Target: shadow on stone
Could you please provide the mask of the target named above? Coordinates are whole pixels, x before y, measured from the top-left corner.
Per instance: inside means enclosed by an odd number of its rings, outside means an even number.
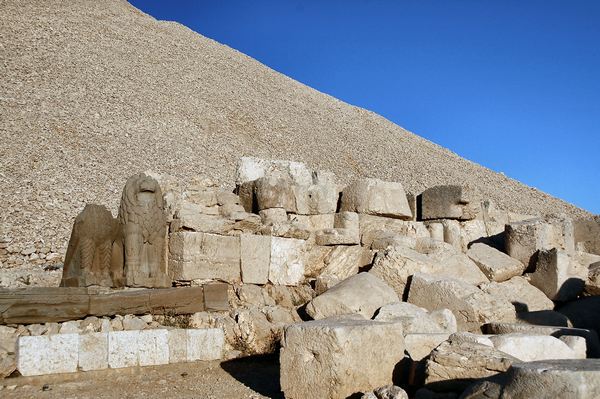
[[[253,356],[242,358],[229,360],[221,363],[221,368],[244,385],[260,394],[272,399],[284,399],[284,395],[281,391],[279,374],[280,370],[278,356],[277,354],[269,355]]]

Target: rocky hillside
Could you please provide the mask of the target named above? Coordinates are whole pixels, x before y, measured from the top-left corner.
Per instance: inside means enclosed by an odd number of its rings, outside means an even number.
[[[209,176],[223,183],[234,181],[235,162],[242,155],[303,161],[315,168],[332,170],[346,182],[360,174],[403,182],[408,191],[419,192],[432,185],[447,183],[473,183],[502,207],[528,214],[564,212],[573,216],[588,215],[585,211],[468,161],[447,150],[405,130],[378,115],[347,104],[297,82],[232,49],[204,37],[176,23],[158,21],[121,0],[92,1],[76,0],[66,1],[0,0],[0,158],[1,248],[6,262],[7,252],[28,252],[34,243],[48,252],[64,252],[74,217],[87,202],[106,204],[115,212],[126,177],[142,169],[171,174],[183,180],[196,175]]]

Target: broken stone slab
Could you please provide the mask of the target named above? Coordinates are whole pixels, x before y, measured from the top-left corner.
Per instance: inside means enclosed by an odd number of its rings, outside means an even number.
[[[578,358],[578,354],[564,342],[557,338],[547,335],[537,335],[522,333],[513,333],[489,337],[493,343],[495,348],[516,358],[522,361],[530,361],[560,359],[573,359]]]
[[[418,222],[371,215],[363,214],[359,214],[359,223],[361,242],[364,246],[371,246],[373,240],[380,237],[384,233],[396,233],[401,236],[409,237],[413,238],[430,237],[430,234],[423,222]]]
[[[340,282],[350,277],[359,273],[360,269],[371,264],[374,255],[372,251],[366,248],[359,246],[336,246],[324,257],[323,262],[324,266],[320,271],[315,283],[315,288],[318,294],[321,294]]]
[[[104,332],[97,332],[99,333],[83,334],[79,334],[78,357],[78,366],[82,371],[99,370],[108,368],[108,333]]]
[[[360,399],[408,399],[408,395],[401,387],[393,385],[385,385],[387,386],[380,387],[370,392],[364,394]]]
[[[361,273],[350,277],[336,285],[327,291],[311,300],[306,307],[306,312],[314,319],[322,319],[334,316],[350,314],[359,314],[369,319],[372,318],[376,311],[384,305],[395,302],[399,302],[399,298],[392,288],[377,277],[369,273]]]
[[[288,223],[288,216],[286,210],[283,208],[269,208],[258,211],[261,218],[262,223],[266,225],[273,225],[283,223]]]
[[[293,225],[297,225],[301,228],[311,231],[311,232],[326,229],[334,228],[335,220],[335,214],[307,215],[288,214],[288,219]]]
[[[600,295],[600,261],[598,262],[592,263],[589,267],[588,277],[586,281],[584,291],[589,295],[596,295],[596,296]]]
[[[254,183],[254,193],[258,210],[261,210],[273,208],[282,208],[291,213],[296,213],[296,201],[294,193],[294,187],[292,181],[288,179],[271,177],[263,177],[258,179]]]
[[[333,318],[296,324],[286,327],[280,355],[281,373],[281,386],[286,398],[293,399],[319,399],[323,398],[344,399],[358,392],[365,392],[391,383],[395,367],[404,355],[404,341],[400,324],[368,320]]]
[[[508,301],[514,305],[517,313],[526,312],[534,312],[554,309],[554,304],[541,290],[530,284],[524,277],[516,276],[506,281],[500,282],[490,282],[479,285],[480,289],[493,296]]]
[[[36,336],[22,336],[18,338],[17,357],[17,370],[24,376],[34,376],[38,375],[76,372],[78,364],[78,352],[79,338],[78,334],[56,334],[58,335]]]
[[[237,309],[233,312],[233,316],[236,323],[235,334],[241,344],[241,349],[245,354],[254,355],[269,354],[275,351],[280,339],[278,335],[277,326],[270,322],[265,314],[257,308],[252,308],[248,309]]]
[[[475,187],[455,185],[442,185],[429,188],[421,194],[421,207],[423,220],[439,219],[448,219],[469,220],[474,219],[481,214],[481,204],[482,200],[481,195]]]
[[[241,281],[240,254],[240,236],[226,236],[197,232],[178,232],[171,235],[169,242],[169,271],[173,280],[180,280],[187,281],[199,279],[214,279],[233,283]]]
[[[328,184],[322,184],[301,185],[293,185],[293,191],[295,199],[295,205],[296,213],[302,215],[332,214],[336,212],[339,194],[336,185],[332,183]]]
[[[432,351],[434,349],[443,342],[448,340],[451,334],[449,333],[409,333],[405,335],[405,347],[406,352],[413,361],[420,361],[426,358]]]
[[[342,191],[341,210],[400,219],[412,220],[412,213],[403,187],[401,183],[384,181],[372,178],[364,178],[354,182],[348,186]]]
[[[475,263],[459,250],[446,243],[437,241],[430,238],[417,238],[416,243],[415,250],[423,254],[427,255],[430,260],[435,264],[443,264],[448,273],[454,273],[454,277],[473,284],[477,284],[489,281],[483,272],[479,269]]]
[[[334,224],[334,228],[330,229],[324,229],[317,232],[316,237],[316,244],[325,246],[330,245],[356,245],[360,243],[359,217],[357,213],[344,211],[335,215]]]
[[[406,302],[396,302],[384,306],[379,309],[374,319],[380,321],[399,321],[402,325],[405,334],[416,333],[453,333],[457,331],[457,324],[455,316],[448,309],[436,310],[430,313],[425,309]]]
[[[5,378],[11,375],[15,371],[17,367],[16,356],[15,354],[10,354],[4,351],[0,351],[0,378]]]
[[[479,332],[482,324],[494,321],[515,321],[515,310],[511,303],[502,299],[493,297],[474,286],[459,280],[441,277],[436,277],[420,273],[415,273],[412,278],[409,289],[408,302],[427,309],[431,311],[446,308],[452,311],[456,317],[459,331],[466,331]]]
[[[570,246],[569,243],[565,243],[561,228],[553,225],[545,220],[537,218],[522,221],[507,223],[505,230],[505,246],[506,252],[509,256],[518,260],[527,267],[535,265],[537,258],[537,252],[541,250],[550,250],[553,248],[564,249]]]
[[[490,280],[498,282],[505,281],[515,276],[519,276],[525,271],[525,266],[519,261],[488,245],[481,243],[476,243],[471,246],[467,252],[467,256],[471,259]]]
[[[222,359],[225,340],[223,329],[217,328],[207,328],[203,329],[187,329],[187,351],[188,361],[207,360],[217,360]]]
[[[535,272],[530,275],[530,283],[544,292],[549,299],[562,302],[574,299],[583,291],[588,272],[587,267],[583,266],[576,257],[570,255],[568,252],[554,248],[547,251],[539,251],[537,259]]]
[[[574,231],[574,238],[576,245],[576,249],[585,252],[600,255],[600,219],[597,215],[596,217],[591,217],[579,219],[573,221]]]
[[[268,282],[271,256],[271,236],[265,236],[242,234],[240,238],[241,272],[241,277],[244,284],[265,284]]]
[[[304,257],[307,247],[306,241],[297,239],[290,238],[272,237],[271,242],[271,247],[269,271],[269,281],[274,284],[281,285],[295,286],[300,284],[304,279],[305,268]]]
[[[267,177],[272,176],[289,178],[294,184],[305,185],[313,184],[313,173],[304,163],[292,161],[280,160],[266,160],[253,157],[241,157],[236,172],[236,183],[238,186],[246,182],[251,182],[263,177]],[[326,182],[334,179],[334,176],[325,172],[319,172],[315,174],[321,177],[318,181]]]

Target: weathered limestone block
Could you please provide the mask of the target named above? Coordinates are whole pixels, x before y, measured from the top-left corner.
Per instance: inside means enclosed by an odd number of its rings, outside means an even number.
[[[286,210],[283,208],[269,208],[258,211],[260,216],[263,224],[268,225],[272,225],[282,223],[288,223],[288,216]]]
[[[77,372],[78,362],[78,351],[79,339],[78,334],[58,334],[47,336],[22,336],[18,338],[17,361],[17,368],[22,376],[31,376],[49,374]]]
[[[444,225],[440,222],[430,222],[426,224],[426,225],[430,233],[432,239],[439,241],[444,241]]]
[[[134,330],[132,331],[113,331],[108,333],[108,363],[110,368],[115,368],[134,367],[139,365],[138,346],[140,330]]]
[[[589,266],[588,277],[585,284],[585,292],[589,295],[596,295],[596,296],[600,295],[600,262],[595,262]]]
[[[297,239],[290,238],[272,237],[271,246],[269,274],[269,281],[274,284],[295,286],[301,283],[304,279],[305,266],[304,263],[304,255],[306,248],[306,241]]]
[[[292,181],[288,179],[271,177],[263,177],[256,180],[254,184],[254,193],[258,210],[262,210],[272,208],[282,208],[291,213],[296,213],[296,202],[294,192],[294,187]]]
[[[496,349],[508,354],[522,361],[530,361],[560,359],[571,359],[578,358],[578,354],[573,351],[569,346],[559,339],[548,335],[536,335],[520,333],[512,333],[489,337]]]
[[[480,194],[475,187],[454,185],[442,185],[429,188],[421,194],[422,220],[441,219],[449,219],[468,220],[475,219],[481,212],[481,205],[482,199]]]
[[[412,219],[412,213],[403,187],[401,183],[384,181],[372,178],[364,178],[354,182],[342,191],[341,210],[355,212],[363,214],[375,215],[403,219]]]
[[[196,232],[178,232],[171,235],[169,243],[169,271],[173,280],[215,279],[230,282],[239,282],[241,277],[240,258],[240,236],[225,236]]]
[[[507,255],[488,245],[480,243],[476,243],[471,246],[467,252],[467,256],[474,261],[483,273],[492,281],[500,282],[505,281],[515,276],[521,275],[525,269],[525,265],[519,261]]]
[[[585,338],[577,336],[571,336],[566,335],[558,338],[564,343],[572,350],[574,354],[574,358],[579,359],[585,359],[587,356],[587,343]]]
[[[307,215],[288,214],[289,221],[293,224],[301,228],[311,231],[316,231],[326,229],[334,228],[335,214]]]
[[[483,272],[479,269],[475,263],[459,250],[446,243],[441,242],[428,238],[417,238],[415,247],[416,251],[426,255],[435,265],[444,265],[445,270],[449,273],[454,273],[454,277],[473,284],[476,284],[489,281]]]
[[[373,232],[373,238],[369,247],[373,250],[385,250],[391,247],[397,247],[416,248],[416,238],[412,237],[403,236],[396,233],[384,231],[380,231],[376,232]]]
[[[267,160],[251,157],[241,157],[237,170],[236,179],[236,184],[240,185],[245,182],[255,181],[259,178],[273,176],[289,178],[294,184],[303,185],[309,185],[313,183],[313,172],[307,168],[305,164],[298,162],[282,160]],[[319,181],[325,182],[332,178],[332,174],[320,171],[315,174],[319,177]]]
[[[8,326],[0,325],[0,352],[6,352],[10,354],[16,353],[17,341],[19,337],[19,333],[17,329]]]
[[[61,283],[62,287],[84,287],[95,285],[110,287],[118,287],[124,285],[123,272],[123,255],[121,231],[121,227],[117,219],[113,218],[111,212],[104,206],[88,204],[76,218],[73,227],[65,259]]]
[[[334,214],[336,211],[338,200],[338,191],[336,185],[332,183],[329,184],[293,185],[293,190],[295,198],[295,203],[296,213],[302,215]]]
[[[124,261],[124,272],[126,285],[138,287],[166,287],[171,286],[171,281],[167,273],[167,224],[162,193],[159,183],[153,178],[144,174],[139,174],[129,178],[124,188],[119,211],[119,218],[123,231],[123,240],[125,252]]]
[[[597,217],[592,217],[573,221],[574,233],[574,239],[577,250],[598,255],[600,255],[600,217],[596,216]]]
[[[555,249],[547,251],[539,251],[535,272],[530,275],[530,283],[538,288],[545,293],[548,298],[557,301],[567,301],[575,298],[583,291],[588,275],[587,267],[583,266],[576,257],[572,257],[566,251]]]
[[[445,309],[445,312],[441,310],[434,311],[431,313],[440,313],[432,317],[426,309],[414,305],[407,302],[396,302],[381,307],[374,319],[380,321],[397,321],[401,323],[405,334],[418,333],[453,333],[457,331],[457,324],[455,316],[449,310]]]
[[[4,351],[0,351],[0,378],[5,378],[9,376],[16,370],[17,366],[16,359],[16,355],[12,353],[10,354]]]
[[[168,342],[169,360],[169,364],[187,362],[188,358],[187,351],[187,329],[173,329],[168,331],[168,335],[167,338]]]
[[[360,273],[356,275],[348,278],[322,294],[318,296],[308,303],[306,307],[306,312],[314,319],[321,319],[334,316],[350,314],[360,314],[366,318],[372,318],[377,309],[387,304],[400,301],[394,290],[374,275],[369,273]]]
[[[565,245],[561,237],[557,237],[557,232],[554,226],[547,222],[538,218],[522,221],[510,223],[506,225],[505,234],[505,239],[506,253],[511,257],[520,261],[527,267],[535,263],[538,250],[549,250],[553,248],[559,248],[564,249]]]
[[[208,328],[204,329],[187,329],[187,349],[188,361],[207,360],[218,360],[222,358],[225,339],[223,330],[219,328]]]
[[[408,394],[401,388],[397,386],[393,385],[385,385],[387,386],[380,387],[376,389],[371,392],[365,393],[360,399],[408,399]]]
[[[405,349],[407,353],[413,361],[419,361],[425,358],[439,345],[450,338],[451,334],[449,333],[409,333],[404,336],[405,342]]]
[[[169,364],[169,348],[168,331],[165,329],[153,329],[151,330],[144,330],[139,332],[138,341],[138,349],[139,365],[143,366]]]
[[[345,318],[347,319],[328,319],[295,324],[286,328],[280,356],[281,372],[281,386],[286,398],[293,399],[320,399],[325,398],[344,399],[357,392],[364,392],[391,383],[394,369],[404,355],[404,341],[399,324]]]
[[[524,278],[520,276],[516,276],[506,281],[485,283],[479,286],[480,289],[493,297],[507,301],[513,304],[517,312],[534,312],[554,309],[554,303],[540,290],[532,285]]]
[[[230,230],[234,226],[235,222],[217,215],[209,215],[196,212],[195,205],[188,206],[187,204],[183,204],[182,208],[178,209],[174,219],[170,226],[171,232],[177,232],[182,230],[187,231],[205,232],[208,233],[223,234]]]
[[[324,229],[316,233],[316,241],[317,245],[355,245],[360,243],[359,215],[354,212],[343,211],[335,215],[334,229]]]
[[[361,268],[371,264],[374,255],[372,250],[359,246],[337,246],[327,253],[323,260],[324,267],[320,270],[320,274],[317,277],[316,281],[317,293],[322,293],[340,282],[354,275],[358,274]]]
[[[431,311],[446,308],[452,311],[456,317],[459,331],[470,331],[475,332],[479,331],[482,324],[494,321],[504,321],[509,322],[515,320],[515,311],[513,306],[510,302],[494,297],[467,283],[453,279],[441,277],[436,277],[420,273],[415,273],[412,278],[407,301]]]
[[[240,237],[241,269],[242,281],[247,284],[265,284],[268,282],[271,251],[271,236],[265,236],[242,234]]]
[[[249,355],[269,354],[274,352],[280,340],[280,335],[278,331],[278,327],[269,321],[265,313],[261,312],[258,308],[252,308],[248,309],[237,309],[233,314],[236,324],[235,333],[241,346],[240,350]]]
[[[366,246],[370,246],[375,238],[381,237],[382,232],[392,233],[396,233],[399,235],[414,238],[419,238],[430,237],[430,234],[427,228],[423,222],[408,221],[378,216],[363,214],[359,214],[359,225],[360,229],[361,243]]]
[[[83,334],[78,335],[79,342],[78,349],[79,347],[78,361],[79,369],[84,371],[95,370],[99,370],[108,368],[108,333],[104,332],[97,332],[99,333]]]

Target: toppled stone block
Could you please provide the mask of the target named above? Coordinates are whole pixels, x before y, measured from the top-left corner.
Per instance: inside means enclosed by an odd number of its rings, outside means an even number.
[[[422,220],[441,219],[449,219],[468,220],[475,219],[481,212],[481,205],[482,199],[480,194],[475,187],[455,185],[442,185],[429,188],[421,194]]]
[[[554,309],[554,303],[540,290],[528,282],[524,277],[516,276],[506,281],[485,283],[479,286],[480,289],[496,298],[505,300],[513,304],[517,312],[532,312],[550,310]]]
[[[336,185],[332,183],[328,184],[324,184],[301,185],[297,185],[293,186],[293,190],[295,199],[295,205],[296,213],[302,215],[332,214],[336,212],[339,194]]]
[[[449,339],[451,333],[409,333],[405,335],[405,349],[407,353],[413,361],[420,361],[427,357],[435,348],[445,341]]]
[[[565,251],[556,249],[546,251],[539,251],[535,272],[530,275],[530,283],[538,288],[545,293],[548,298],[557,301],[567,301],[575,298],[583,291],[587,278],[588,270],[578,260]]]
[[[254,193],[258,210],[262,210],[272,208],[282,208],[291,213],[296,213],[296,201],[294,193],[294,187],[291,180],[282,178],[268,177],[258,178],[254,183]]]
[[[317,245],[355,245],[360,243],[359,217],[357,213],[344,211],[335,215],[334,229],[324,229],[316,233],[316,241]]]
[[[204,329],[187,329],[187,351],[188,361],[207,360],[218,360],[222,358],[225,339],[223,330],[219,328],[208,328]]]
[[[79,367],[82,371],[99,370],[108,368],[108,333],[104,332],[97,332],[99,333],[83,334],[79,334],[79,344],[78,363]]]
[[[571,359],[578,358],[578,354],[565,343],[559,339],[546,335],[536,335],[520,333],[513,333],[489,337],[493,343],[495,348],[516,358],[522,361],[531,361],[557,359]]]
[[[57,334],[59,335],[39,336],[22,336],[18,338],[17,359],[17,370],[24,376],[34,376],[38,375],[76,372],[78,365],[78,352],[79,338],[78,334]]]
[[[295,399],[320,399],[325,398],[344,399],[357,392],[364,392],[391,383],[395,365],[404,357],[404,341],[399,324],[353,319],[326,319],[291,325],[286,328],[280,356],[281,372],[281,386],[286,398]]]
[[[240,238],[241,266],[241,273],[242,281],[246,284],[265,284],[268,282],[271,257],[271,236],[265,236],[242,234]]]
[[[169,364],[169,346],[168,331],[164,329],[153,329],[151,330],[144,330],[139,332],[138,341],[138,349],[139,365],[141,366],[158,365]]]
[[[588,277],[586,281],[584,291],[589,295],[596,295],[596,296],[600,295],[600,261],[592,264],[589,267]]]
[[[108,333],[108,363],[110,368],[117,368],[134,367],[139,365],[138,347],[139,337],[139,330],[133,331],[113,331]]]
[[[561,231],[551,224],[539,218],[531,219],[507,224],[505,230],[505,242],[506,252],[509,256],[518,260],[523,263],[526,267],[535,264],[537,252],[540,250],[549,250],[553,248],[565,249],[565,242]]]
[[[263,224],[268,225],[272,225],[284,223],[288,223],[288,216],[286,210],[283,208],[271,208],[265,209],[259,211],[260,216]]]
[[[430,234],[427,228],[423,222],[419,222],[395,219],[385,217],[363,214],[359,214],[359,223],[361,243],[366,246],[371,246],[372,242],[383,234],[396,233],[397,235],[412,238],[429,238]]]
[[[169,246],[169,271],[173,280],[216,279],[229,282],[239,282],[241,277],[240,268],[240,236],[223,236],[212,234],[196,232],[178,232],[171,235]]]
[[[505,321],[509,322],[515,320],[515,310],[511,303],[502,299],[494,297],[467,283],[454,279],[432,276],[420,273],[413,274],[407,301],[431,311],[446,308],[452,311],[456,317],[459,331],[479,331],[482,324],[494,321]]]
[[[519,261],[507,255],[488,245],[480,243],[476,243],[471,246],[467,252],[467,256],[471,259],[490,280],[498,282],[505,281],[515,276],[519,276],[525,271],[525,265]]]
[[[269,274],[269,281],[274,284],[281,285],[287,285],[294,286],[300,284],[304,279],[305,266],[304,263],[304,254],[306,247],[306,241],[297,239],[276,237],[272,237],[271,246]]]
[[[319,295],[345,279],[350,277],[359,273],[360,269],[372,263],[374,252],[368,249],[360,246],[337,246],[325,255],[323,261],[324,267],[319,270],[319,274],[316,279],[316,290]]]
[[[242,183],[254,181],[260,178],[272,176],[289,178],[294,184],[305,185],[313,184],[313,172],[309,170],[304,163],[282,160],[267,160],[251,157],[242,157],[238,165],[236,176],[236,184],[241,185]],[[321,178],[320,181],[326,181],[333,178],[325,172],[318,172],[317,175]]]
[[[308,303],[306,307],[306,312],[314,319],[322,319],[334,316],[350,314],[359,314],[370,320],[378,309],[387,304],[400,301],[394,290],[377,277],[369,273],[360,273],[341,282],[322,294],[318,296]]]
[[[425,309],[419,307],[407,302],[396,302],[384,306],[379,309],[374,319],[380,321],[397,321],[401,323],[405,334],[418,333],[453,333],[457,331],[457,324],[456,319],[452,312],[447,309],[433,311],[431,314]]]
[[[577,250],[588,253],[600,255],[600,217],[597,216],[588,218],[575,220],[573,223],[574,231],[574,239]]]
[[[251,355],[269,354],[274,352],[280,340],[280,335],[277,326],[270,322],[265,314],[255,307],[250,309],[238,309],[234,311],[233,316],[236,322],[236,334],[242,347],[240,349],[245,353]]]
[[[364,178],[354,182],[342,191],[341,210],[355,212],[363,214],[375,215],[403,219],[412,219],[412,213],[403,187],[401,183],[384,181],[372,178]]]

